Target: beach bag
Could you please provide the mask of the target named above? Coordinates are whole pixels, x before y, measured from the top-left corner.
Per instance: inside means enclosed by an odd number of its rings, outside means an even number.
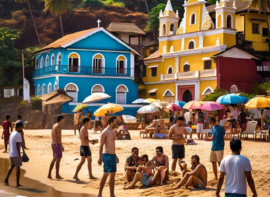
[[[28,156],[24,153],[23,152],[22,158],[22,162],[28,162],[29,160]]]
[[[190,145],[196,145],[198,143],[194,143],[196,142],[192,139],[187,139],[187,144]]]

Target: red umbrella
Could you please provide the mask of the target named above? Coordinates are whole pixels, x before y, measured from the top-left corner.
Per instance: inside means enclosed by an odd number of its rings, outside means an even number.
[[[169,104],[166,108],[170,109],[172,111],[181,111],[182,110],[181,107],[177,106],[179,105],[173,104]]]
[[[205,102],[200,109],[207,111],[212,111],[224,109],[224,106],[218,103],[214,102]]]

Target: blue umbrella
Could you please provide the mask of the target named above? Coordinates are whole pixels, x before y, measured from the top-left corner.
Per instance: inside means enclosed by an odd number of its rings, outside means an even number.
[[[239,96],[235,94],[226,94],[228,95],[220,96],[216,101],[217,103],[224,104],[232,104],[245,103],[245,100]]]
[[[181,101],[174,101],[173,103],[177,105],[183,109],[183,107],[186,103],[187,102]]]
[[[243,103],[247,103],[249,100],[247,97],[239,95],[245,102]]]

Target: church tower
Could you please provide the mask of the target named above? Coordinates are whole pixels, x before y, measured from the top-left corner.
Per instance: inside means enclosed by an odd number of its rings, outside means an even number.
[[[215,12],[216,10],[216,28],[220,28],[235,29],[235,13],[236,9],[235,5],[235,1],[225,0],[221,0],[219,3],[218,0],[216,2]]]

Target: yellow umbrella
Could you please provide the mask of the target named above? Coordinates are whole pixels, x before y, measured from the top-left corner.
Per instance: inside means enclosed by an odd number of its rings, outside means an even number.
[[[84,104],[87,104],[102,100],[112,97],[105,93],[94,93],[92,94],[83,100],[85,101],[81,102]]]
[[[77,112],[86,108],[87,108],[87,105],[85,104],[81,104],[77,105],[74,109],[73,112]]]
[[[143,103],[149,103],[150,104],[151,103],[158,102],[160,101],[152,98],[148,98],[144,100]]]
[[[263,108],[270,107],[270,97],[261,96],[257,96],[259,97],[256,97],[252,99],[251,99],[245,104],[246,108]]]
[[[114,113],[113,114],[124,110],[124,109],[121,105],[110,103],[108,104],[106,104],[101,107],[94,112],[94,116],[96,117],[100,117],[105,116],[105,114],[109,111],[110,113]]]
[[[182,107],[185,109],[200,109],[204,103],[205,102],[201,101],[193,100],[195,101],[191,101],[187,103]]]

